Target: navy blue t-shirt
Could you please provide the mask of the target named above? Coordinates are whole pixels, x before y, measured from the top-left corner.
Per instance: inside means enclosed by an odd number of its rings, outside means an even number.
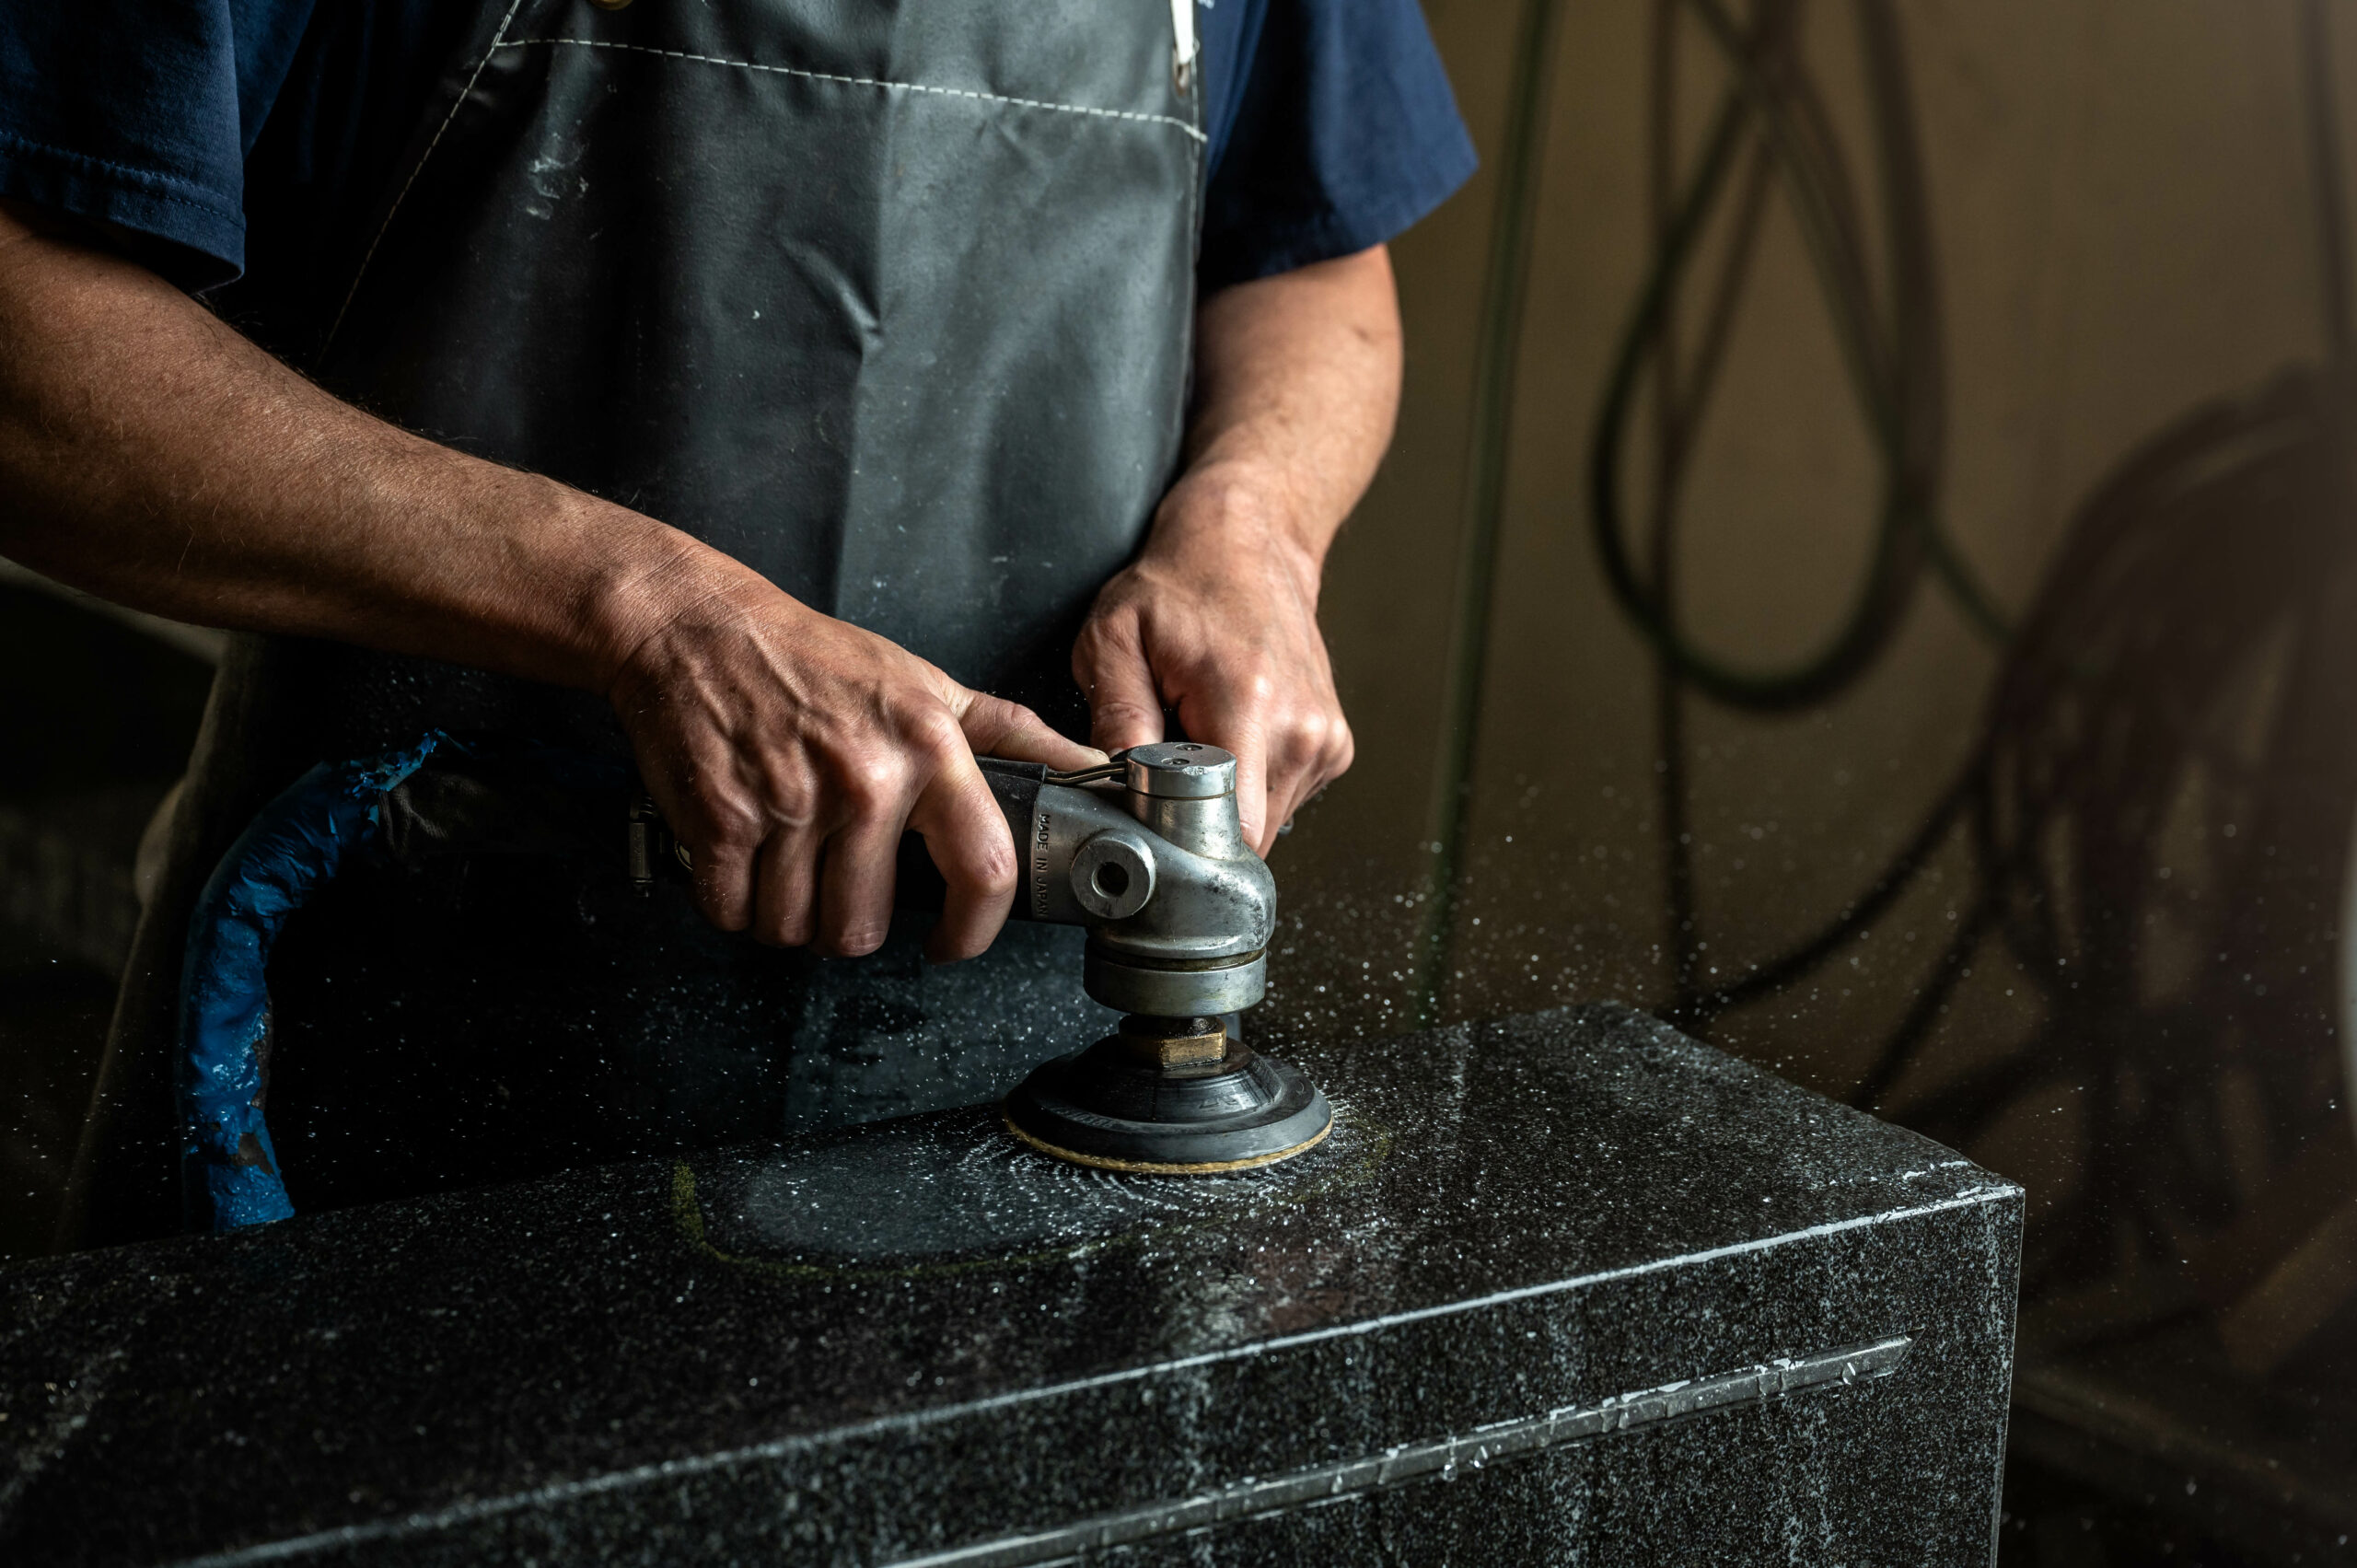
[[[271,342],[273,323],[303,319],[302,297],[336,270],[328,248],[379,201],[448,56],[460,46],[480,0],[21,0],[0,6],[0,193],[112,226],[147,262],[190,289],[218,290],[216,303]],[[1415,0],[1198,0],[1211,158],[1199,279],[1205,291],[1356,251],[1391,238],[1427,213],[1469,176],[1475,157]]]

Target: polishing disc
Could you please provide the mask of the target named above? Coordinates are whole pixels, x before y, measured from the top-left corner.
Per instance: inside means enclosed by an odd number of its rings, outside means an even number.
[[[1120,1047],[1117,1037],[1038,1067],[1007,1098],[1002,1110],[1009,1131],[1023,1143],[1055,1157],[1090,1167],[1140,1174],[1211,1175],[1276,1163],[1316,1146],[1331,1131],[1332,1112],[1324,1096],[1293,1067],[1232,1042],[1215,1070],[1183,1076],[1156,1072]]]

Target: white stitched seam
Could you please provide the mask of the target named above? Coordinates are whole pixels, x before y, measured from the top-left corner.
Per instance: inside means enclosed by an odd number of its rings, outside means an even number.
[[[473,89],[475,84],[495,52],[524,1],[513,0],[490,45],[479,62],[400,191],[367,249],[320,349],[319,359],[323,363],[382,239],[420,174]]]
[[[840,84],[958,98],[1043,110],[1138,122],[1163,124],[1177,128],[1198,143],[1205,142],[1205,134],[1190,122],[1172,116],[1135,112],[997,95],[970,90],[811,71],[794,67],[728,59],[619,41],[574,38],[501,40],[493,48],[522,48],[539,45],[565,45],[618,50]]]

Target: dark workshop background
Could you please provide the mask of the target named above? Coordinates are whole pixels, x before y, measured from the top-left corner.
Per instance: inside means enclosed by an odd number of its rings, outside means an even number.
[[[2357,997],[2357,509],[2352,508],[2350,148],[2357,144],[2357,8],[2310,0],[1429,0],[1429,15],[1485,161],[1476,183],[1396,248],[1410,338],[1408,392],[1393,456],[1334,556],[1324,612],[1361,753],[1275,857],[1289,912],[1270,1021],[1280,1033],[1373,1040],[1415,1025],[1610,995],[1655,1007],[1723,1046],[1938,1137],[2026,1185],[2032,1197],[2003,1551],[2008,1563],[2284,1563],[2348,1561],[2357,1524],[2357,1161],[2348,1090]],[[0,587],[0,1254],[42,1249],[137,907],[139,837],[184,760],[210,672],[208,634],[116,615],[17,575]]]

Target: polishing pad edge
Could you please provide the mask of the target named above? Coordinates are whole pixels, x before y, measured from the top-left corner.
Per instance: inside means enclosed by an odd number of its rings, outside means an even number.
[[[1332,1132],[1334,1123],[1331,1114],[1309,1139],[1277,1151],[1226,1161],[1175,1162],[1122,1159],[1117,1156],[1090,1155],[1060,1147],[1022,1128],[1003,1107],[1001,1122],[1018,1142],[1037,1151],[1070,1164],[1126,1174],[1187,1176],[1215,1175],[1267,1166],[1288,1160],[1323,1143]]]

